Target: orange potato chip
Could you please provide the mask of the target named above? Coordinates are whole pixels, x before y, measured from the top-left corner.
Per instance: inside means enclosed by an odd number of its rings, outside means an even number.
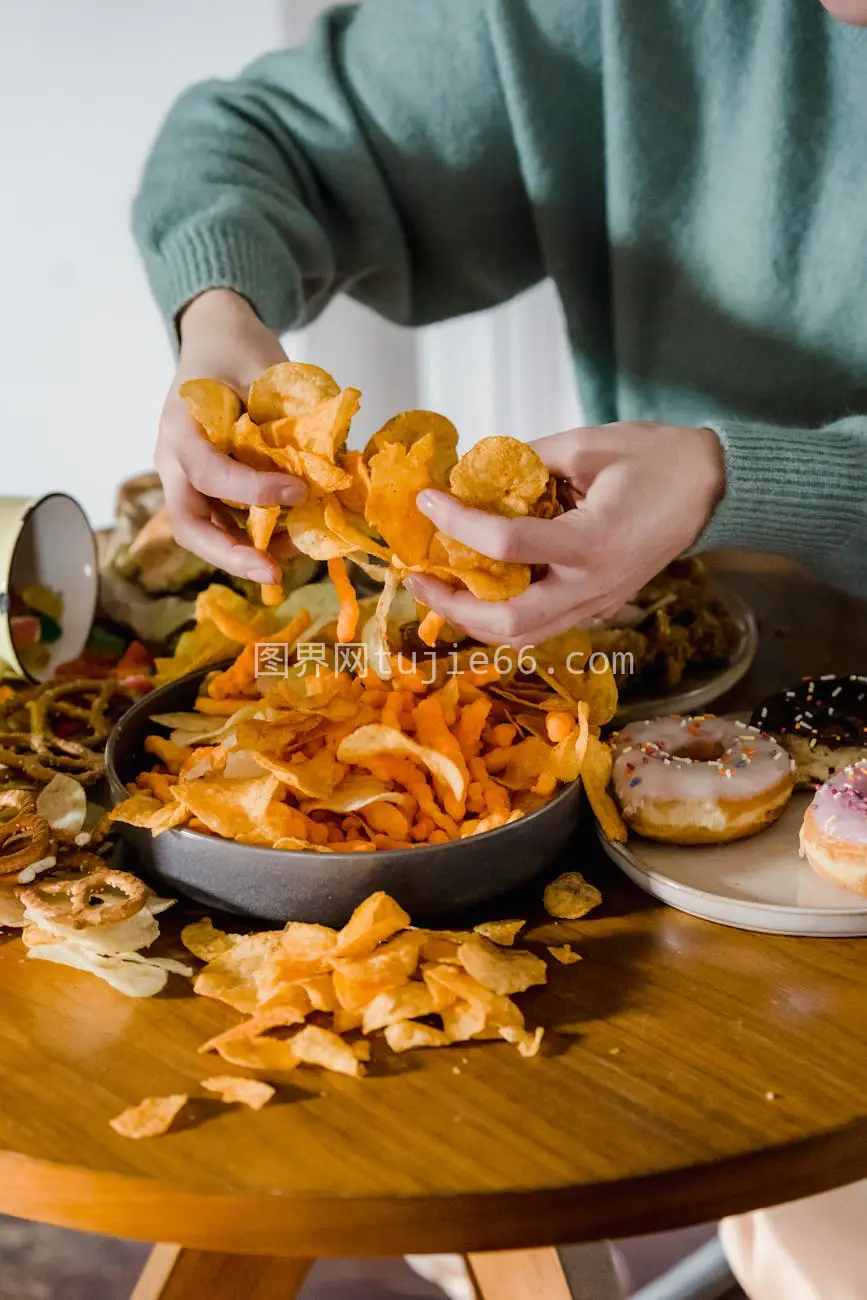
[[[512,438],[490,437],[481,440],[464,455],[452,469],[449,482],[452,494],[466,505],[509,517],[526,516],[532,505],[547,491],[549,471],[533,448]]]
[[[498,774],[498,781],[507,788],[513,790],[522,790],[531,788],[548,765],[552,757],[553,750],[550,744],[533,735],[509,747],[505,767]]]
[[[308,799],[328,798],[340,784],[346,775],[346,769],[337,759],[333,751],[322,748],[314,757],[296,762],[281,762],[261,754],[255,754],[255,761],[281,783]]]
[[[509,951],[491,943],[481,935],[476,934],[459,947],[458,960],[465,970],[485,988],[497,994],[509,995],[521,992],[535,984],[541,984],[547,982],[547,970],[544,960],[524,950]]]
[[[435,1048],[449,1045],[449,1039],[444,1031],[423,1023],[413,1021],[403,1020],[385,1026],[384,1035],[390,1049],[396,1053],[423,1048]]]
[[[339,1005],[334,986],[333,975],[324,973],[297,981],[297,986],[304,991],[313,1009],[320,1012],[333,1012],[337,1010]]]
[[[539,1052],[544,1033],[541,1026],[532,1031],[507,1025],[499,1027],[499,1036],[511,1043],[517,1045],[519,1053],[522,1057],[529,1058],[535,1057]]]
[[[579,872],[568,872],[560,875],[545,887],[543,898],[544,907],[548,914],[559,919],[578,919],[582,917],[602,902],[602,896],[597,888],[585,880]]]
[[[254,548],[262,552],[266,551],[281,514],[281,507],[251,506],[249,510],[247,525],[248,534]]]
[[[511,947],[514,943],[516,936],[525,926],[526,922],[522,920],[503,920],[480,923],[473,928],[475,932],[494,943],[503,946]]]
[[[461,801],[465,798],[468,781],[463,760],[460,767],[453,759],[415,741],[395,729],[377,724],[369,724],[355,730],[340,743],[337,752],[338,759],[345,764],[355,763],[364,766],[382,756],[393,755],[408,757],[424,767],[453,794],[456,800]]]
[[[611,777],[612,765],[612,756],[609,747],[592,735],[589,740],[587,752],[581,774],[588,801],[603,832],[609,840],[622,841],[626,839],[627,831],[617,808],[607,789]]]
[[[294,431],[294,440],[300,451],[317,455],[333,463],[338,452],[345,443],[352,420],[359,409],[361,393],[356,389],[350,388],[337,393],[316,408],[297,415]],[[346,474],[347,488],[353,480]]]
[[[450,448],[452,453],[456,453],[459,437],[457,429],[446,417],[427,410],[414,410],[399,414],[388,421],[385,426],[368,441],[362,457],[367,462],[380,451],[392,444],[400,444],[408,448],[430,433],[444,449]],[[454,463],[454,457],[446,469]]]
[[[554,959],[561,964],[567,965],[574,964],[582,960],[581,955],[575,952],[569,944],[558,946],[548,946],[547,950]]]
[[[217,451],[227,455],[231,451],[233,427],[241,412],[241,400],[235,391],[216,379],[199,379],[184,382],[179,389],[179,394],[185,401],[192,415]]]
[[[275,1089],[263,1081],[235,1076],[217,1076],[200,1081],[204,1089],[219,1094],[221,1100],[227,1103],[240,1103],[255,1111],[261,1110],[275,1095]]]
[[[352,484],[351,476],[342,469],[324,457],[311,452],[298,452],[301,475],[310,484],[324,493],[330,493],[349,488]]]
[[[223,777],[203,778],[195,781],[181,782],[175,787],[175,796],[179,804],[215,833],[227,839],[234,839],[239,835],[253,832],[266,813],[280,785],[276,776],[267,775],[256,778],[231,779]]]
[[[368,1034],[402,1020],[415,1019],[433,1013],[435,1009],[433,996],[426,984],[419,982],[411,982],[394,989],[380,993],[364,1008],[362,1025],[364,1034]]]
[[[327,1070],[357,1078],[363,1076],[365,1072],[363,1064],[353,1048],[338,1035],[330,1030],[316,1025],[308,1025],[291,1039],[291,1049],[300,1064],[317,1065]]]
[[[418,631],[419,639],[425,644],[431,647],[435,646],[438,638],[446,624],[445,619],[440,615],[429,609],[419,624]]]
[[[389,551],[369,537],[365,531],[346,515],[337,497],[327,497],[323,503],[323,517],[325,525],[331,533],[356,551],[371,555],[388,563],[391,557]]]
[[[229,1063],[241,1067],[265,1071],[292,1071],[299,1063],[290,1041],[264,1037],[245,1037],[234,1040],[222,1042],[215,1046],[218,1054]]]
[[[257,1012],[249,1018],[213,1037],[199,1047],[199,1053],[206,1053],[210,1051],[220,1051],[223,1045],[253,1038],[261,1038],[269,1031],[276,1028],[287,1028],[303,1023],[311,1008],[307,995],[298,989],[288,990],[295,998],[296,1005],[283,1005],[276,1007],[269,1007]]]
[[[448,470],[454,462],[454,450],[438,440],[435,434],[429,432],[408,448],[400,443],[388,444],[369,461],[371,484],[365,513],[369,523],[376,528],[398,558],[406,565],[419,565],[425,560],[435,531],[434,525],[417,507],[416,500],[418,493],[427,488],[445,489]]]
[[[358,516],[364,516],[370,484],[369,472],[361,452],[355,450],[345,451],[341,459],[341,466],[350,477],[351,485],[338,493],[340,503],[345,509]]]
[[[191,953],[202,961],[209,962],[232,948],[237,937],[216,929],[208,916],[184,927],[181,932],[181,942]]]
[[[243,646],[266,634],[270,628],[271,617],[253,605],[237,592],[219,583],[213,583],[197,595],[195,609],[197,623],[212,622],[222,636]],[[250,509],[269,509],[261,506]]]
[[[329,529],[325,522],[324,507],[323,501],[312,499],[291,507],[287,513],[286,529],[293,544],[297,550],[315,560],[324,561],[350,554],[356,547],[348,542],[344,541]]]
[[[138,1104],[129,1108],[109,1121],[112,1128],[121,1136],[132,1139],[139,1139],[160,1136],[166,1133],[179,1113],[190,1099],[187,1094],[176,1094],[160,1097],[147,1097]]]
[[[340,932],[333,953],[334,957],[353,958],[365,957],[372,953],[376,946],[410,924],[409,915],[390,896],[379,890],[370,896],[356,908],[349,920]]]
[[[247,399],[247,408],[251,418],[258,423],[281,419],[287,416],[298,416],[315,409],[339,395],[340,388],[329,374],[317,366],[287,361],[276,365],[265,371],[250,387]]]

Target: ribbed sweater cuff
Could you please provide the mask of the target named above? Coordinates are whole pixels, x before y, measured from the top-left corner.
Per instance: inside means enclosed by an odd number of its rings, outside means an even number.
[[[296,270],[277,240],[258,237],[235,226],[204,226],[188,226],[177,230],[160,242],[158,251],[150,250],[145,254],[145,263],[154,296],[166,323],[173,345],[177,347],[177,317],[181,310],[197,295],[214,288],[229,288],[244,296],[251,304],[265,325],[279,334],[299,324],[303,313],[303,303]]]
[[[831,429],[784,428],[708,421],[705,425],[719,436],[725,451],[727,484],[724,497],[693,550],[738,547],[821,559],[832,557],[863,524],[865,485],[867,481],[863,437],[852,436],[838,424]]]

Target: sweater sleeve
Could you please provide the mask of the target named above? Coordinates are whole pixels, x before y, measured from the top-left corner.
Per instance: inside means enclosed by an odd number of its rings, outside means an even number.
[[[706,423],[720,438],[725,451],[727,486],[724,497],[695,547],[700,550],[722,547],[743,547],[791,556],[807,564],[823,566],[867,547],[867,416],[852,415],[818,428],[779,427],[711,420]]]
[[[503,302],[542,277],[543,268],[528,198],[524,188],[483,0],[368,0],[326,11],[302,47],[265,55],[233,81],[210,81],[188,90],[172,108],[152,149],[134,206],[133,226],[155,297],[170,329],[181,307],[206,288],[230,287],[248,298],[266,324],[278,331],[304,326],[339,292],[346,292],[395,322],[417,325]]]

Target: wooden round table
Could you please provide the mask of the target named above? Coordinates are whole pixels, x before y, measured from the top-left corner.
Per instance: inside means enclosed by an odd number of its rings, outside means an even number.
[[[588,833],[561,865],[580,868],[603,889],[604,905],[579,923],[544,923],[539,885],[487,909],[486,916],[535,916],[531,937],[572,943],[584,961],[551,970],[549,985],[523,998],[529,1020],[549,1027],[546,1053],[527,1062],[511,1046],[483,1043],[397,1057],[378,1047],[364,1082],[301,1069],[260,1114],[207,1099],[196,1084],[215,1070],[197,1046],[238,1017],[223,1005],[191,996],[178,979],[156,1000],[127,1000],[87,974],[26,960],[20,940],[10,935],[0,943],[0,1211],[64,1226],[184,1246],[158,1248],[135,1295],[144,1297],[291,1296],[315,1256],[516,1251],[673,1228],[815,1193],[867,1176],[867,1018],[864,1014],[864,947],[855,940],[796,939],[739,932],[690,918],[644,896],[601,856]],[[721,558],[729,579],[755,606],[764,626],[759,661],[728,703],[741,705],[806,673],[864,670],[867,660],[865,608],[787,569]],[[189,1091],[202,1097],[169,1136],[139,1143],[116,1136],[107,1120],[143,1096]],[[545,1273],[554,1251],[509,1256],[509,1267],[475,1270],[485,1296],[567,1296]]]

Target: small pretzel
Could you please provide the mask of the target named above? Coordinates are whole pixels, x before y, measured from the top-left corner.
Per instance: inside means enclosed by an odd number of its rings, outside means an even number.
[[[36,799],[32,793],[26,790],[14,789],[0,791],[0,807],[10,807],[14,810],[13,815],[8,821],[0,822],[0,877],[16,874],[48,856],[53,848],[53,835],[47,820],[36,813]]]
[[[103,756],[76,742],[54,737],[35,736],[28,732],[17,732],[5,733],[0,730],[0,765],[23,773],[27,778],[44,784],[50,782],[58,772],[64,772],[72,776],[86,787],[94,784],[102,777],[104,769]]]
[[[149,891],[143,881],[128,873],[107,867],[95,854],[81,854],[65,860],[64,865],[76,865],[75,857],[85,866],[89,859],[100,865],[71,880],[43,880],[36,885],[22,890],[19,896],[24,907],[38,912],[49,919],[78,928],[117,923],[136,915],[145,904]],[[101,890],[108,888],[118,889],[125,897],[115,902],[94,902]],[[48,902],[46,896],[59,899],[56,903]]]

